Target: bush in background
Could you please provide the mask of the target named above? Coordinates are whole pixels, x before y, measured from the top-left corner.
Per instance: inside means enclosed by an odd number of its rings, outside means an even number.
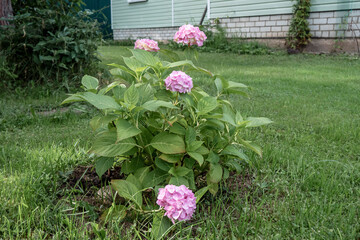
[[[97,69],[99,59],[96,57],[97,46],[102,36],[96,21],[91,21],[89,17],[90,12],[85,11],[81,11],[82,0],[69,0],[65,1],[47,0],[48,1],[40,0],[30,1],[19,0],[13,1],[14,17],[8,26],[2,26],[0,29],[0,50],[3,57],[0,67],[0,76],[7,87],[26,86],[31,82],[38,84],[48,84],[51,86],[63,86],[68,88],[78,82],[77,79],[84,74],[89,73],[93,74]]]

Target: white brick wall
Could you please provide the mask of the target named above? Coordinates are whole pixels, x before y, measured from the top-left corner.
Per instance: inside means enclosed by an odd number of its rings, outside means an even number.
[[[254,17],[244,17],[226,18],[220,19],[220,26],[226,28],[227,32],[227,37],[258,38],[285,38],[288,32],[292,16],[291,14],[286,14],[284,15],[278,15]],[[346,11],[336,11],[311,13],[308,20],[311,33],[313,38],[353,38],[354,36],[360,38],[360,9],[358,10],[354,10],[350,13]],[[127,29],[114,29],[114,40],[121,40],[143,38],[145,37],[157,40],[170,40],[178,29],[178,27],[169,27],[165,28],[149,28]]]

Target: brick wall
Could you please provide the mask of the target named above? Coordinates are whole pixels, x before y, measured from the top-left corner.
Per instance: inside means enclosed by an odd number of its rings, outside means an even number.
[[[289,29],[291,19],[292,15],[285,14],[287,15],[278,15],[254,17],[224,18],[220,20],[220,26],[221,26],[227,29],[227,36],[230,38],[238,37],[245,38],[285,38]],[[341,37],[350,38],[354,36],[360,37],[360,10],[355,10],[350,12],[343,11],[331,12],[311,13],[309,19],[309,25],[313,38],[334,38]],[[355,31],[351,31],[352,28]]]
[[[133,40],[141,38],[149,38],[151,39],[163,41],[172,39],[174,35],[178,29],[178,27],[164,27],[162,28],[146,28],[124,29],[115,29],[113,30],[114,40],[122,40],[133,39]]]

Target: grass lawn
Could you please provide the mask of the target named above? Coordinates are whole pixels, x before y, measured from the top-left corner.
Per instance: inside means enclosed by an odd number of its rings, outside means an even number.
[[[191,238],[206,239],[360,239],[360,61],[346,56],[280,55],[252,56],[224,54],[201,53],[198,65],[232,80],[241,82],[251,87],[251,100],[238,97],[230,99],[245,116],[265,116],[275,121],[272,125],[244,132],[246,138],[256,141],[263,149],[263,158],[252,155],[252,165],[243,171],[252,175],[250,185],[199,205],[193,223],[178,225],[173,233],[173,239],[187,239]],[[66,96],[61,92],[50,93],[36,89],[31,92],[19,90],[12,94],[1,93],[0,97],[0,239],[82,239],[95,237],[90,222],[95,222],[96,213],[80,199],[74,197],[74,192],[79,193],[80,189],[67,190],[59,187],[65,181],[67,172],[77,165],[91,163],[92,158],[87,155],[92,136],[88,123],[94,112],[85,106],[73,105],[81,113],[67,112],[58,112],[50,116],[42,116],[34,113],[56,107]],[[142,230],[142,226],[137,222],[125,232],[120,223],[105,227],[108,238],[117,239],[120,233],[126,234],[124,239],[150,235]],[[104,63],[121,62],[121,56],[130,54],[126,49],[116,46],[107,46],[99,49]],[[206,88],[210,88],[209,79],[197,74],[192,77]]]

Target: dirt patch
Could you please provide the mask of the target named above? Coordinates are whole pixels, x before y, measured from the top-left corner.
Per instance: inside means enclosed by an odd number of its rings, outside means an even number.
[[[73,187],[78,186],[82,188],[85,192],[95,187],[100,188],[107,184],[113,179],[120,179],[124,177],[124,176],[125,175],[121,174],[120,175],[121,167],[115,167],[109,170],[103,174],[101,178],[100,179],[96,172],[94,166],[90,165],[91,166],[77,166],[68,176],[67,180],[65,184],[69,187]]]
[[[253,190],[253,175],[247,172],[243,174],[239,174],[235,172],[231,172],[229,177],[227,180],[227,186],[231,192],[238,192],[240,195],[240,197],[243,197]]]
[[[124,178],[124,174],[120,174],[120,167],[115,167],[109,170],[100,178],[97,174],[94,166],[91,165],[87,166],[77,166],[65,176],[65,180],[61,187],[63,190],[61,194],[59,195],[59,199],[64,199],[70,195],[74,197],[78,202],[82,202],[86,205],[93,206],[95,212],[99,213],[108,207],[112,204],[111,188],[109,186],[110,181],[113,179],[120,179]]]

